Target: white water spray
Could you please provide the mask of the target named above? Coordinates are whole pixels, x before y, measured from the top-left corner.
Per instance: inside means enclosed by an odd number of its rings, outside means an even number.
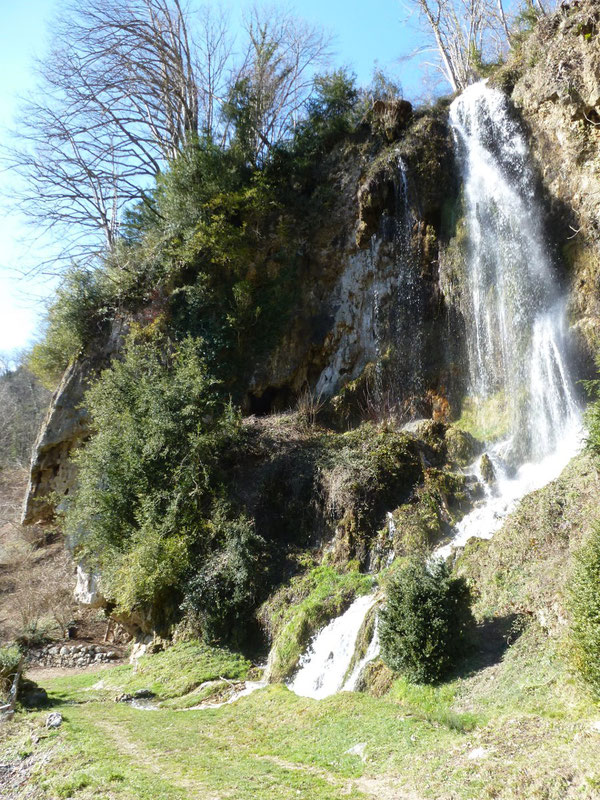
[[[375,603],[375,595],[364,595],[357,598],[344,614],[334,619],[313,638],[306,652],[301,659],[299,669],[292,681],[287,686],[298,695],[320,699],[326,697],[341,690],[355,650],[358,634],[366,615]]]
[[[451,104],[450,119],[459,151],[464,185],[466,226],[468,241],[464,300],[471,395],[479,409],[494,397],[507,423],[506,439],[487,448],[497,478],[493,486],[487,488],[485,501],[457,525],[452,542],[434,553],[444,558],[472,537],[490,538],[523,496],[555,479],[581,446],[581,414],[576,401],[567,362],[565,310],[553,273],[535,200],[533,176],[527,162],[527,144],[516,122],[512,119],[504,95],[480,82],[470,87]]]

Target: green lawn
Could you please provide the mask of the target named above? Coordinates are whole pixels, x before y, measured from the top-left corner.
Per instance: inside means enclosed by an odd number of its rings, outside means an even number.
[[[63,726],[54,733],[43,728],[47,710],[20,715],[2,730],[2,764],[21,765],[32,773],[24,786],[0,797],[68,798],[103,800],[177,800],[181,798],[250,800],[372,798],[455,800],[497,798],[555,800],[562,798],[598,798],[600,791],[600,733],[592,728],[600,714],[566,673],[559,653],[539,630],[530,625],[499,662],[480,669],[465,663],[462,676],[437,688],[412,686],[400,678],[384,698],[345,692],[322,701],[297,697],[283,686],[275,684],[221,708],[182,711],[164,706],[147,712],[113,700],[118,688],[144,684],[142,675],[122,667],[46,683],[54,709],[64,714]],[[178,655],[190,679],[189,645],[147,658],[144,677],[164,680],[158,702],[172,702],[177,691],[188,690],[195,680],[182,681],[175,664]],[[236,657],[207,651],[197,658],[197,674],[206,679],[236,663]],[[175,681],[170,686],[165,678],[167,664]]]

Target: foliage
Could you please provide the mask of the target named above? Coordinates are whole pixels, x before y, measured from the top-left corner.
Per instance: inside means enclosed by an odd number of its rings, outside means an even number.
[[[22,659],[22,655],[18,646],[14,645],[5,645],[0,647],[0,697],[6,696],[11,688],[15,672],[18,668]]]
[[[410,680],[420,683],[433,683],[439,681],[449,670],[464,647],[465,635],[471,619],[470,605],[471,597],[470,589],[463,578],[452,577],[449,567],[441,560],[430,562],[415,559],[393,576],[387,588],[387,603],[381,614],[380,634],[383,660],[394,670],[405,673]]]
[[[572,581],[569,588],[570,594],[572,619],[571,632],[573,646],[572,653],[575,666],[579,673],[589,685],[594,694],[600,698],[600,525],[596,525],[584,547],[577,556]]]
[[[201,567],[199,571],[186,585],[184,607],[197,621],[206,641],[229,641],[239,645],[245,643],[244,631],[248,630],[249,617],[256,606],[266,581],[269,559],[269,552],[266,541],[256,532],[253,521],[244,515],[232,519],[229,509],[222,505],[217,508],[210,523],[214,552]]]
[[[95,433],[77,457],[80,489],[66,511],[66,530],[77,542],[82,556],[101,570],[109,596],[123,612],[144,606],[160,607],[165,615],[176,599],[183,576],[197,562],[207,557],[213,544],[208,521],[220,486],[219,459],[238,434],[238,416],[224,403],[207,372],[201,342],[190,339],[174,344],[154,326],[129,338],[121,361],[114,362],[85,396]]]
[[[575,666],[581,676],[587,681],[595,695],[600,697],[600,525],[596,524],[592,529],[584,546],[576,556],[575,567],[569,589],[572,618],[571,634],[573,646],[572,653]],[[588,432],[587,447],[598,464],[600,457],[600,380],[586,381],[586,387],[592,400],[587,409],[586,418]],[[600,368],[600,357],[597,364]]]
[[[29,360],[29,367],[47,388],[54,389],[66,368],[96,336],[101,336],[106,329],[106,325],[112,311],[110,292],[101,272],[75,267],[67,272],[47,313],[46,328],[43,339],[33,347]]]

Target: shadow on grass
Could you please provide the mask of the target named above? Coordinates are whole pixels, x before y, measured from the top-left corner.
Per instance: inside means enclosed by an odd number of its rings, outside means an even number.
[[[522,614],[510,614],[505,616],[492,618],[475,625],[471,633],[467,651],[463,657],[459,660],[452,674],[452,678],[467,678],[482,670],[500,663],[508,649],[522,634],[527,623]]]

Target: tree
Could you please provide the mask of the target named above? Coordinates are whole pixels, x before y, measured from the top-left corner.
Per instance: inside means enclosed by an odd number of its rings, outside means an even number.
[[[19,144],[8,153],[8,163],[25,179],[20,205],[39,229],[56,231],[67,261],[109,252],[118,256],[119,228],[126,210],[143,205],[149,215],[159,214],[152,197],[157,176],[199,140],[225,148],[235,141],[253,167],[262,163],[267,152],[294,128],[310,93],[314,70],[326,59],[328,39],[320,32],[283,11],[252,11],[245,21],[241,60],[236,63],[226,15],[204,8],[193,14],[178,0],[70,0],[54,25],[52,46],[47,57],[38,63],[41,79],[38,93],[24,104],[17,137]]]
[[[463,90],[474,78],[474,65],[484,51],[487,34],[493,26],[494,15],[491,11],[490,0],[409,0],[409,5],[415,7],[426,22],[434,41],[441,63],[436,64],[450,84],[454,92]],[[497,0],[501,7],[502,0]]]
[[[177,0],[90,0],[68,4],[55,24],[50,55],[38,63],[41,80],[37,95],[24,104],[17,134],[20,144],[7,155],[10,165],[26,180],[20,205],[36,225],[58,230],[68,257],[114,250],[117,240],[119,222],[124,209],[136,200],[150,204],[149,188],[167,161],[174,158],[199,132],[199,95],[196,77],[197,59],[189,29],[189,18]],[[98,232],[102,233],[102,243],[97,242]]]
[[[441,71],[454,92],[463,90],[478,77],[478,69],[482,62],[503,57],[514,42],[511,26],[514,22],[513,15],[507,15],[504,0],[406,0],[407,7],[417,11],[425,24],[440,60],[434,65]],[[525,0],[521,12],[536,16],[547,14],[548,4],[543,5],[539,0]],[[515,4],[511,4],[513,13]]]
[[[233,141],[238,144],[244,156],[252,166],[260,165],[274,146],[291,135],[301,116],[312,90],[315,70],[327,63],[330,40],[318,29],[291,16],[288,12],[272,9],[260,11],[255,7],[244,21],[247,43],[245,55],[230,90],[228,101],[224,109],[225,116],[233,125]]]
[[[12,359],[0,355],[0,407],[2,411],[2,423],[0,427],[0,466],[11,466],[28,467],[32,448],[41,422],[50,400],[50,394],[23,364],[19,363],[15,366]]]
[[[380,632],[383,660],[393,669],[404,673],[415,682],[435,682],[448,672],[464,645],[466,631],[472,619],[470,610],[471,593],[464,579],[452,577],[450,570],[444,561],[438,560],[430,563],[415,559],[397,573],[388,586],[386,606],[382,612]]]

